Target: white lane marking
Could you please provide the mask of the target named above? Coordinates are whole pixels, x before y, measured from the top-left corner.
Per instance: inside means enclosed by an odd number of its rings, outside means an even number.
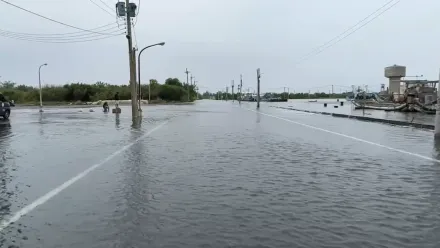
[[[18,221],[22,216],[26,215],[32,211],[37,207],[45,203],[76,182],[86,176],[91,172],[95,170],[118,155],[149,135],[156,131],[169,122],[165,121],[152,129],[131,143],[123,147],[112,154],[100,162],[90,167],[57,187],[23,208],[14,214],[10,219],[4,220],[0,223],[0,232],[2,231],[12,223]]]
[[[244,109],[253,112],[257,113],[274,118],[288,122],[292,123],[309,128],[336,135],[350,139],[376,146],[400,153],[409,155],[423,159],[431,161],[440,163],[440,160],[429,157],[414,153],[399,149],[391,147],[365,140],[352,136],[336,132],[321,128],[306,124],[295,121],[281,117],[269,114],[264,113],[254,110],[246,108],[242,108]]]

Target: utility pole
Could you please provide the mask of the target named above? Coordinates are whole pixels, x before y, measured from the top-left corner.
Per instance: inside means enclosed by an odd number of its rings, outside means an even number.
[[[232,80],[232,97],[233,103],[235,99],[234,96],[234,80]]]
[[[193,82],[193,79],[195,79],[195,76],[194,78],[192,74],[191,75],[190,79],[191,79],[189,87],[191,89],[192,86],[195,91],[195,85],[192,83],[195,82],[195,80]],[[189,89],[189,93],[190,95],[190,91]]]
[[[260,79],[261,75],[260,72],[260,68],[258,68],[257,71],[257,108],[261,107],[260,106]]]
[[[136,96],[135,100],[137,108],[137,113],[136,117],[141,117],[141,110],[140,91],[140,86],[138,86],[138,84],[136,74],[136,54],[137,48],[133,48],[132,57],[132,62],[134,77],[134,88],[133,86],[132,89],[132,93],[133,95],[133,87],[135,91],[136,92],[135,96]]]
[[[438,141],[440,138],[440,104],[438,104],[440,101],[440,71],[439,73],[439,81],[437,85],[436,86],[437,89],[436,96],[437,101],[435,121],[434,138],[438,143]]]
[[[283,95],[286,96],[286,87],[283,87]]]
[[[126,11],[127,33],[126,37],[128,41],[129,60],[130,76],[131,97],[132,113],[132,118],[134,119],[138,117],[139,115],[137,104],[136,76],[135,57],[135,56],[132,43],[132,33],[131,18],[136,16],[135,15],[136,5],[134,4],[130,4],[129,0],[126,0],[125,3]]]
[[[331,95],[332,94],[333,96],[334,92],[334,85],[332,85]]]
[[[241,101],[242,89],[242,73],[240,76],[240,90],[239,88],[240,95],[239,102],[241,105]]]
[[[198,100],[198,87],[196,85],[197,81],[196,80],[192,81],[195,83],[193,84],[194,90],[196,94],[196,100]]]
[[[193,89],[196,94],[196,98],[198,101],[198,94],[196,88],[196,81],[194,76],[193,78],[192,85]]]
[[[228,89],[230,88],[226,87],[225,100],[228,101]]]
[[[189,82],[188,80],[189,72],[188,70],[187,67],[185,72],[187,76],[187,92],[188,90],[187,101],[189,102],[190,101],[190,97]]]
[[[241,96],[241,90],[240,85],[237,85],[237,99],[239,102],[240,104],[241,100],[241,98],[240,100]]]

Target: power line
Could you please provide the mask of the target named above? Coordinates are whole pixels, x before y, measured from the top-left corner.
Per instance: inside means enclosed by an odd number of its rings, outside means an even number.
[[[110,7],[107,3],[102,0],[98,0],[105,5],[109,10],[113,11],[114,9]]]
[[[381,10],[395,0],[391,0],[375,11],[360,21],[356,24],[334,38],[313,50],[297,62],[296,65],[301,63],[313,56],[321,53],[325,50],[333,46],[351,35],[362,28],[367,25],[398,4],[401,0],[398,0],[390,6],[389,6],[383,10]],[[370,17],[377,13],[378,11],[379,13],[371,19],[359,26],[358,26],[359,24],[366,20]],[[352,29],[357,26],[358,27],[353,30],[352,30]],[[331,42],[336,40],[336,42],[332,43]],[[347,32],[351,30],[351,32],[347,33]]]
[[[134,25],[135,27],[136,23],[137,25],[138,17],[140,10],[141,1],[139,0],[138,0],[138,4],[137,9],[138,10],[136,15],[136,19]]]
[[[48,17],[42,15],[26,9],[11,3],[5,0],[0,0],[0,1],[5,3],[9,5],[24,11],[42,18],[59,24],[72,28],[83,31],[100,34],[101,35],[113,35],[111,34],[102,33],[98,32],[95,32],[91,30],[84,29],[71,25],[58,21]]]
[[[71,41],[76,40],[93,38],[97,37],[101,37],[101,35],[93,34],[84,34],[68,36],[54,37],[49,37],[29,36],[23,35],[7,32],[9,31],[0,30],[0,34],[4,37],[13,38],[22,38],[31,40],[48,41]],[[120,34],[121,30],[117,29],[110,32],[113,34]]]
[[[317,47],[307,54],[303,56],[303,58],[317,51],[321,48],[324,47],[330,43],[337,39],[351,30],[369,18],[394,1],[395,0],[391,0],[389,1],[364,18],[356,23],[356,24],[347,29],[343,32],[333,38],[332,39]]]
[[[90,36],[100,36],[92,33],[83,32],[73,33],[58,34],[55,36],[56,35],[40,34],[34,34],[14,32],[6,30],[0,29],[0,33],[5,34],[12,36],[19,37],[25,37],[37,39],[64,39],[75,38],[79,38],[83,37],[84,38]],[[111,27],[101,30],[107,32],[111,34],[120,33],[117,31],[122,31],[116,26],[112,27]]]
[[[111,16],[114,17],[114,14],[113,14],[107,10],[102,7],[92,0],[89,0],[89,1],[102,10],[107,13]]]
[[[22,33],[18,32],[6,31],[8,32],[25,35],[34,36],[62,36],[76,34],[81,34],[81,33],[85,34],[89,34],[88,32],[80,31],[75,32],[59,33]],[[117,24],[116,22],[113,22],[102,26],[91,29],[89,30],[97,30],[107,27]],[[7,30],[2,30],[5,31]],[[103,30],[99,30],[101,31]]]
[[[106,39],[118,36],[125,34],[126,33],[122,33],[104,36],[105,37],[99,36],[98,35],[99,38],[90,39],[93,37],[88,37],[89,39],[73,40],[54,41],[46,40],[41,40],[29,38],[17,37],[13,37],[5,35],[2,35],[0,32],[0,37],[2,37],[19,40],[34,42],[41,43],[78,43],[89,42],[93,41]]]

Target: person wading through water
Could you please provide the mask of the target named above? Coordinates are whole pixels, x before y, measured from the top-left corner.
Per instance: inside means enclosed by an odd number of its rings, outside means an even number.
[[[109,106],[107,102],[104,102],[103,106],[104,112],[108,112],[109,110]]]
[[[116,92],[115,97],[114,95],[115,105],[117,109],[119,106],[119,92]]]

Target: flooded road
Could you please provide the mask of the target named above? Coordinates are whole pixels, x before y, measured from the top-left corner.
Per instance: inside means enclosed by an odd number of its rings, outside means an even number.
[[[436,247],[440,246],[440,145],[433,142],[433,132],[272,108],[266,103],[256,112],[254,103],[199,101],[193,106],[150,106],[144,108],[144,118],[141,127],[131,127],[130,108],[123,107],[121,115],[105,114],[98,107],[95,111],[51,108],[41,115],[34,109],[15,109],[9,122],[0,122],[0,213],[2,217],[0,247]]]

